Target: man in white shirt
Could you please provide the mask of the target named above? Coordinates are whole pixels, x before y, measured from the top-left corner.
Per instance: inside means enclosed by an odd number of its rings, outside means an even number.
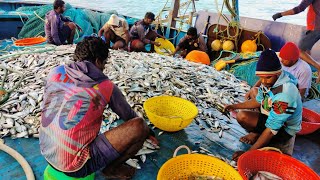
[[[130,37],[129,34],[129,26],[126,20],[117,16],[118,15],[112,14],[109,20],[100,30],[98,34],[100,38],[103,34],[105,38],[108,46],[109,48],[110,46],[110,42],[114,43],[113,44],[112,49],[125,49],[128,45]]]

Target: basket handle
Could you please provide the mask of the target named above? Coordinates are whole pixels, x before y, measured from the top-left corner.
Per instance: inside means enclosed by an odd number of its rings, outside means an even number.
[[[173,157],[176,157],[177,153],[180,149],[187,149],[189,155],[190,153],[191,155],[191,151],[188,146],[184,145],[180,146],[174,151]]]
[[[277,148],[273,147],[263,147],[265,148],[261,148],[257,150],[264,151],[275,151],[281,153],[279,154],[283,154],[281,150]]]

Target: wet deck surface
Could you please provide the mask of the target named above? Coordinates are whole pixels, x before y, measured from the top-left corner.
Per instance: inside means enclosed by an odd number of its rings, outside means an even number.
[[[199,145],[195,145],[195,142],[201,142],[200,146],[210,150],[213,154],[222,156],[230,160],[234,151],[241,150],[245,150],[249,148],[249,146],[240,142],[239,143],[239,138],[245,134],[245,132],[234,119],[231,125],[231,129],[227,131],[224,131],[223,137],[220,139],[217,133],[211,133],[204,131],[200,131],[199,127],[194,122],[187,128],[181,131],[174,133],[163,133],[159,138],[161,149],[157,152],[147,156],[147,160],[145,164],[140,163],[142,169],[137,171],[134,179],[145,180],[156,179],[157,173],[160,168],[167,160],[171,158],[174,151],[179,145],[187,145],[193,150],[199,150]],[[320,130],[311,135],[305,136],[297,136],[294,151],[293,157],[301,161],[310,167],[320,175],[320,138],[319,140]],[[38,139],[31,138],[29,139],[19,139],[13,140],[9,138],[6,138],[6,144],[15,149],[24,156],[31,166],[37,179],[43,179],[43,172],[47,164],[45,160],[40,154],[39,143]],[[14,179],[21,180],[26,179],[23,171],[19,164],[12,158],[8,155],[1,151],[0,154],[0,180]],[[99,172],[96,177],[96,179],[104,179],[103,175]],[[156,130],[157,134],[160,130]],[[187,153],[183,151],[180,153]]]

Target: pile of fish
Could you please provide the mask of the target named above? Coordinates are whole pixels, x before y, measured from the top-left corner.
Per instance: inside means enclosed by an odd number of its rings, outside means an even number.
[[[213,133],[218,133],[221,139],[224,130],[231,129],[227,124],[231,123],[229,114],[224,111],[224,105],[231,104],[243,101],[243,97],[250,88],[247,84],[237,79],[231,74],[225,71],[219,72],[210,66],[191,62],[185,60],[180,58],[175,58],[156,54],[119,52],[117,51],[112,51],[104,72],[120,89],[133,109],[137,112],[139,116],[147,118],[144,113],[143,104],[148,98],[156,96],[165,95],[180,97],[188,100],[192,102],[197,106],[199,113],[195,121],[201,129],[205,129]],[[109,119],[110,124],[119,117],[111,111],[107,111],[105,115]]]
[[[250,87],[236,78],[231,74],[227,72],[219,72],[210,66],[189,62],[185,60],[156,54],[146,53],[131,53],[123,51],[115,51],[111,50],[110,57],[106,65],[104,72],[120,89],[133,109],[142,117],[146,117],[143,108],[143,103],[150,97],[162,95],[171,95],[187,99],[194,103],[198,108],[199,114],[195,120],[201,129],[205,129],[214,133],[218,133],[222,138],[222,131],[230,128],[225,124],[230,122],[223,112],[223,106],[227,104],[232,104],[237,102],[241,102],[241,98],[248,91]],[[12,138],[16,138],[33,136],[37,137],[40,123],[40,115],[45,83],[45,79],[52,68],[62,64],[72,63],[75,46],[59,46],[53,51],[31,54],[24,54],[20,52],[3,60],[2,63],[6,66],[19,71],[25,76],[19,88],[12,92],[8,101],[0,105],[0,137],[11,135]],[[104,112],[105,117],[110,121],[103,123],[102,131],[109,130],[112,123],[119,118],[109,107]],[[20,76],[11,72],[5,80],[5,88],[13,87],[19,80]],[[0,69],[0,74],[3,78],[4,71]]]
[[[139,116],[147,118],[143,108],[143,104],[148,98],[156,96],[165,95],[175,96],[190,100],[198,107],[199,114],[195,120],[200,129],[205,129],[213,133],[219,133],[219,137],[222,137],[222,131],[230,129],[226,124],[232,122],[224,115],[228,115],[223,110],[223,105],[240,102],[245,93],[249,90],[249,86],[237,79],[232,74],[225,72],[219,72],[210,66],[189,62],[183,59],[148,53],[133,53],[111,50],[109,59],[105,67],[104,73],[117,85],[124,95],[132,108],[136,111]],[[44,52],[36,53],[30,53],[30,51],[23,51],[10,54],[1,60],[2,66],[17,70],[25,76],[21,85],[10,94],[10,98],[4,103],[0,105],[0,137],[9,136],[13,138],[30,137],[38,137],[39,133],[41,110],[45,83],[45,79],[50,71],[56,66],[73,62],[73,53],[76,46],[59,46]],[[104,116],[109,121],[103,121],[100,132],[104,132],[118,125],[116,121],[120,117],[109,108],[104,111]],[[143,148],[137,153],[143,163],[146,159],[145,154],[154,153],[159,147],[147,140],[144,144]],[[9,89],[19,82],[20,77],[18,73],[10,72],[4,80],[4,89]],[[140,168],[137,159],[129,159],[127,163],[137,168]],[[3,78],[5,74],[4,70],[0,68],[0,77]]]

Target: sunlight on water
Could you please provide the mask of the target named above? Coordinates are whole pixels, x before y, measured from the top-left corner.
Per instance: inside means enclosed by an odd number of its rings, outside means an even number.
[[[116,10],[120,14],[140,18],[144,15],[146,11],[151,11],[158,14],[165,4],[167,0],[64,0],[73,5],[78,5],[86,7],[91,8],[97,9],[105,11],[112,10]],[[302,0],[240,0],[239,8],[241,16],[263,19],[268,20],[272,20],[271,16],[275,13],[291,9],[299,4]],[[284,17],[278,20],[281,22],[284,22],[302,25],[306,24],[306,11],[297,15]],[[196,6],[197,10],[207,10],[212,12],[216,12],[216,7],[215,0],[200,0],[196,2]],[[39,0],[39,2],[53,2],[53,0]],[[219,4],[219,9],[221,9],[222,0],[218,0]],[[168,5],[170,5],[172,0],[168,0]]]

